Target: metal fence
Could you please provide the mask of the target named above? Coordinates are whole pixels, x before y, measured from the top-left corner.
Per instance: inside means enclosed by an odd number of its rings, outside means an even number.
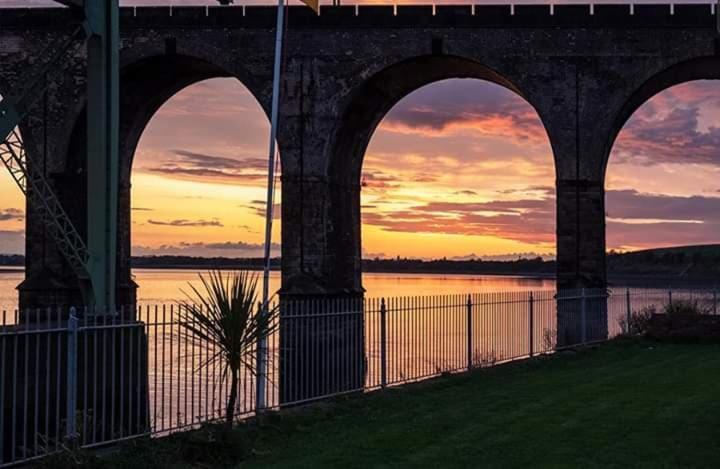
[[[260,377],[267,385],[259,386],[251,366],[243,367],[238,378],[239,399],[234,409],[237,419],[255,414],[258,402],[266,409],[276,409],[346,393],[367,391],[529,357],[563,348],[607,340],[627,331],[633,315],[646,311],[662,313],[669,305],[690,302],[702,313],[718,314],[717,290],[689,290],[632,289],[619,291],[587,290],[564,292],[545,291],[373,299],[290,300],[282,302],[276,332],[267,339],[267,373]],[[113,314],[86,310],[62,309],[3,314],[0,335],[0,465],[16,464],[72,446],[91,447],[142,435],[163,435],[224,418],[231,384],[220,362],[212,359],[220,352],[214,345],[187,333],[179,305],[121,308]],[[257,357],[258,350],[248,350],[249,357]],[[256,389],[264,389],[264,396],[257,396]]]

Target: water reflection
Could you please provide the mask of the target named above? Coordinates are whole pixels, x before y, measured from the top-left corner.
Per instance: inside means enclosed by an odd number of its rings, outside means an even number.
[[[538,290],[552,290],[555,285],[554,279],[504,276],[449,274],[407,274],[385,273],[364,273],[363,280],[367,298],[478,293],[500,291],[504,292]],[[135,281],[139,284],[138,295],[138,302],[143,305],[152,304],[173,304],[183,298],[181,290],[188,290],[188,283],[198,284],[198,270],[135,269],[134,273]],[[17,295],[16,286],[25,278],[22,269],[2,269],[0,273],[0,308],[7,310],[15,310],[17,303]],[[280,285],[280,272],[271,272],[271,291],[276,291]]]

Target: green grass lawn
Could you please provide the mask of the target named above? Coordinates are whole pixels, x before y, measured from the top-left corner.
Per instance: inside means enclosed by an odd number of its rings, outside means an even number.
[[[236,467],[261,468],[373,468],[394,467],[573,468],[644,467],[649,468],[720,467],[720,345],[660,345],[643,342],[617,342],[591,349],[486,369],[362,396],[352,397],[266,417],[256,424],[245,425],[233,434],[238,446]],[[201,440],[188,446],[189,435],[143,444],[152,446],[143,450],[136,446],[107,458],[116,467],[140,467],[144,462],[172,467],[186,467],[180,458],[188,455],[187,447],[203,448]],[[202,461],[203,450],[189,450],[195,465],[213,464],[218,451],[207,450],[210,460]]]

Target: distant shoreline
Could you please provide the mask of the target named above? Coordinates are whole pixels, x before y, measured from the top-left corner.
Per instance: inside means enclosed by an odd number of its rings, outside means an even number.
[[[533,277],[538,278],[555,278],[555,273],[527,272],[511,272],[489,271],[465,270],[441,271],[417,269],[402,270],[384,269],[373,269],[369,270],[363,270],[363,273],[409,274],[426,274],[449,275],[478,275],[501,276]],[[211,270],[207,265],[158,265],[152,266],[149,265],[133,267],[133,270]],[[254,266],[239,265],[235,266],[232,265],[228,266],[219,266],[211,269],[228,270],[239,270],[262,271],[262,267]],[[280,267],[272,266],[271,271],[276,272],[280,271]]]
[[[700,285],[720,285],[720,245],[681,246],[623,253],[608,252],[606,258],[608,285],[651,285],[655,286],[687,284]],[[483,259],[474,257],[467,259],[427,259],[394,257],[386,258],[363,259],[360,266],[363,273],[378,273],[385,274],[489,276],[546,279],[556,279],[557,261],[539,257],[502,260]],[[264,264],[263,258],[200,257],[179,255],[161,255],[157,256],[134,256],[131,260],[131,269],[205,271],[213,269],[262,271]],[[22,273],[25,261],[24,255],[0,255],[0,273]],[[281,258],[271,258],[271,270],[278,272],[281,266]]]
[[[523,272],[476,271],[474,270],[442,271],[438,271],[418,269],[402,270],[381,269],[374,269],[370,270],[364,270],[363,273],[404,274],[423,274],[446,275],[475,275],[494,276],[517,277],[550,279],[557,276],[553,273]],[[201,264],[195,265],[181,264],[179,265],[149,265],[133,267],[132,270],[195,270],[199,271],[216,270],[237,270],[262,271],[262,268],[254,265],[232,265],[213,267]],[[4,273],[25,272],[23,267],[11,268],[14,266],[0,266],[0,273]],[[274,272],[280,272],[280,267],[273,266],[270,270]]]

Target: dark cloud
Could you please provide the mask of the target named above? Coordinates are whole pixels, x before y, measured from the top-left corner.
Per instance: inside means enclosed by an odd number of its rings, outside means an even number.
[[[611,190],[606,193],[606,203],[608,216],[613,219],[642,219],[720,222],[720,197],[690,196],[674,196],[658,194],[647,194],[632,190]]]
[[[5,209],[0,209],[0,221],[21,220],[25,218],[24,212],[21,210],[13,208],[9,208]]]
[[[266,213],[266,201],[260,200],[252,200],[246,205],[241,205],[242,208],[247,208],[251,210],[258,216],[265,219]],[[281,219],[281,204],[275,203],[273,206],[273,219]]]
[[[547,141],[547,134],[536,112],[525,100],[503,87],[486,82],[467,79],[454,79],[438,82],[429,87],[419,89],[402,100],[390,111],[383,121],[382,128],[385,130],[403,132],[417,132],[425,134],[442,134],[456,127],[471,128],[481,133],[510,136],[520,140],[538,140]]]
[[[700,104],[688,107],[675,107],[660,118],[645,112],[639,112],[632,116],[617,139],[611,157],[611,161],[648,165],[654,165],[666,163],[686,163],[712,165],[720,166],[720,127],[710,127],[704,130],[699,130]]]
[[[688,196],[674,196],[658,194],[647,194],[632,190],[607,191],[607,248],[616,249],[698,244],[710,244],[720,242],[720,197]]]
[[[267,160],[260,158],[248,158],[238,159],[183,150],[172,150],[173,157],[166,159],[158,166],[153,166],[145,169],[151,172],[180,177],[186,177],[199,180],[231,181],[235,183],[239,181],[247,183],[265,183],[267,179]]]
[[[461,190],[459,191],[454,192],[454,195],[477,196],[479,194],[478,193],[474,191],[470,190]]]
[[[395,175],[389,174],[378,169],[367,168],[363,173],[361,177],[361,186],[363,190],[374,192],[385,192],[388,190],[400,187],[402,182],[408,182]]]
[[[173,150],[174,154],[180,157],[183,162],[204,167],[209,167],[240,170],[245,169],[264,169],[268,164],[267,160],[259,158],[245,158],[241,160],[231,158],[205,154],[183,150]]]
[[[394,211],[363,213],[363,223],[381,227],[387,231],[421,233],[438,233],[493,236],[528,243],[551,243],[555,237],[555,203],[552,197],[540,199],[525,199],[510,201],[495,201],[476,203],[446,202],[432,202],[402,210]]]
[[[141,246],[133,246],[133,255],[141,256],[148,255],[182,255],[202,257],[259,257],[263,256],[265,246],[261,243],[253,243],[238,241],[227,241],[225,242],[213,242],[209,243],[199,242],[183,242],[176,244],[166,244],[155,247]],[[277,257],[280,253],[280,245],[277,243],[271,243],[271,254]]]
[[[217,219],[209,220],[196,220],[178,219],[170,221],[165,221],[149,219],[147,223],[154,225],[168,226],[181,227],[221,227],[225,226]]]
[[[170,166],[161,166],[148,169],[152,172],[173,176],[186,176],[192,179],[201,180],[215,179],[219,181],[222,180],[227,180],[253,182],[263,181],[265,176],[261,174],[237,174],[226,171],[209,168],[199,168]]]

